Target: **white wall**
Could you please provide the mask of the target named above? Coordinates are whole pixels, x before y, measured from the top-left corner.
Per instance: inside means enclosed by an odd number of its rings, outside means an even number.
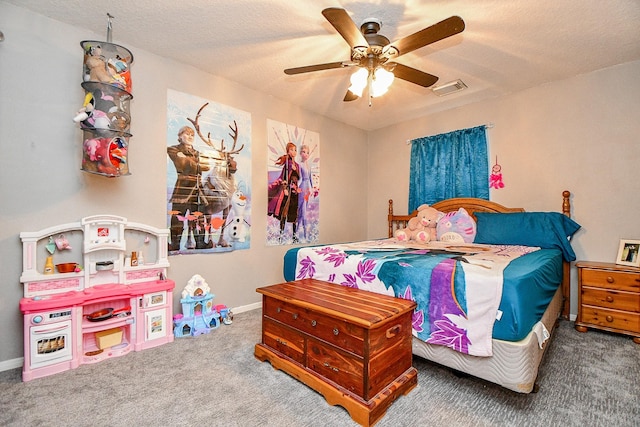
[[[640,239],[638,216],[640,209],[640,179],[636,176],[640,159],[640,122],[638,118],[640,103],[640,60],[563,81],[551,83],[522,92],[402,123],[382,130],[370,135],[369,149],[368,214],[369,237],[386,236],[387,199],[394,199],[394,212],[407,213],[410,149],[407,140],[490,123],[496,125],[487,131],[491,165],[497,156],[502,169],[505,188],[491,191],[490,199],[508,206],[522,207],[530,211],[561,211],[561,191],[571,190],[572,217],[583,226],[574,237],[573,246],[579,260],[615,262],[620,238]],[[577,312],[576,278],[573,269],[571,314]]]
[[[20,231],[34,231],[57,224],[72,222],[89,215],[107,213],[123,216],[132,221],[166,228],[166,93],[168,88],[195,95],[252,113],[252,204],[251,249],[222,254],[170,256],[169,277],[176,281],[175,310],[179,312],[177,301],[186,281],[197,272],[209,282],[217,302],[235,308],[260,302],[257,287],[282,281],[282,257],[287,247],[266,247],[267,160],[266,119],[272,119],[319,132],[322,158],[320,230],[322,243],[366,238],[366,221],[348,221],[344,213],[361,211],[366,204],[366,191],[344,191],[346,182],[353,189],[366,189],[367,171],[363,156],[367,149],[367,132],[306,112],[281,101],[195,69],[126,45],[135,55],[131,69],[133,82],[132,120],[129,158],[132,175],[110,179],[80,171],[82,134],[72,119],[83,101],[84,93],[80,85],[83,53],[79,42],[83,40],[104,40],[103,36],[75,28],[0,2],[0,26],[6,37],[0,45],[0,184],[2,199],[0,203],[0,255],[3,279],[0,284],[0,364],[22,357],[22,317],[18,306],[23,290],[19,280],[22,264]]]

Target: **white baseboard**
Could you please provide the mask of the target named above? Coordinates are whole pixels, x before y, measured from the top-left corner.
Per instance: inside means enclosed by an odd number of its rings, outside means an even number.
[[[253,310],[262,308],[262,302],[258,302],[256,303],[255,303],[243,306],[236,307],[231,309],[232,312],[236,314]]]
[[[18,358],[4,361],[0,361],[0,372],[22,367],[24,359],[25,358],[22,357]]]

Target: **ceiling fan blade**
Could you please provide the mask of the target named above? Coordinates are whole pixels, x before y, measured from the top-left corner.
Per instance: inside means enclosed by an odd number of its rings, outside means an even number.
[[[465,24],[461,17],[453,16],[440,22],[401,39],[395,41],[384,47],[382,55],[390,59],[410,52],[438,41],[462,32],[465,28]]]
[[[341,62],[336,62],[320,64],[300,67],[290,68],[284,70],[285,74],[292,75],[323,70],[339,68],[343,68],[347,67],[352,66],[352,63],[347,61],[339,61]]]
[[[368,48],[368,43],[358,27],[344,9],[338,8],[327,8],[322,11],[323,15],[328,21],[347,42],[351,48],[361,47]]]
[[[410,82],[424,87],[430,87],[438,81],[438,77],[421,71],[404,65],[399,63],[390,63],[388,68],[392,68],[394,76],[396,77]]]
[[[360,97],[349,90],[348,89],[343,100],[344,102],[348,102],[356,100]]]

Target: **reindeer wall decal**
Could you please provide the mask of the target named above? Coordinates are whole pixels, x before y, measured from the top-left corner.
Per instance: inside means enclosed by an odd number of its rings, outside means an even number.
[[[197,112],[195,119],[187,118],[193,125],[197,134],[203,142],[212,148],[217,152],[219,157],[209,157],[214,161],[214,165],[203,178],[202,186],[205,197],[202,209],[204,214],[210,217],[217,213],[222,212],[223,224],[217,244],[218,247],[228,247],[229,243],[224,239],[224,229],[231,204],[231,197],[236,190],[236,186],[234,176],[237,170],[237,163],[233,156],[243,151],[244,144],[236,149],[238,137],[238,127],[235,119],[233,127],[229,125],[230,132],[229,133],[233,141],[232,147],[228,150],[222,138],[218,147],[212,142],[210,131],[205,138],[200,128],[199,121],[203,111],[209,103],[205,103]]]
[[[172,197],[171,240],[169,250],[180,250],[180,242],[186,223],[187,233],[186,249],[206,249],[216,247],[227,247],[231,245],[224,239],[224,230],[231,203],[231,196],[236,190],[234,175],[237,170],[237,163],[233,156],[243,151],[244,144],[236,148],[238,137],[238,126],[235,120],[233,126],[229,125],[233,146],[228,150],[222,138],[218,145],[212,141],[210,131],[205,138],[201,129],[199,121],[203,111],[209,103],[205,103],[198,111],[194,119],[186,117],[195,129],[185,126],[178,132],[178,144],[167,148],[168,155],[174,163],[178,175]],[[194,132],[208,146],[212,148],[217,154],[199,152],[193,148]],[[212,236],[217,229],[219,233],[218,241],[214,244]],[[206,230],[209,230],[209,238],[206,242]],[[220,212],[221,216],[213,217]]]

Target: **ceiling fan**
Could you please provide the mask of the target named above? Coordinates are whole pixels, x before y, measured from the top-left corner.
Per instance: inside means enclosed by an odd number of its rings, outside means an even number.
[[[329,69],[351,67],[359,67],[358,71],[351,76],[351,84],[345,96],[343,101],[353,101],[362,96],[364,88],[369,89],[369,105],[371,105],[371,97],[378,96],[386,92],[394,77],[425,87],[431,86],[437,82],[438,77],[393,61],[400,56],[430,44],[462,32],[466,26],[464,22],[459,16],[453,16],[415,33],[390,43],[388,38],[378,33],[381,27],[381,22],[373,18],[367,19],[359,28],[350,17],[345,9],[338,8],[327,8],[322,11],[323,15],[345,40],[351,48],[351,61],[342,61],[285,69],[286,75],[292,75]]]

